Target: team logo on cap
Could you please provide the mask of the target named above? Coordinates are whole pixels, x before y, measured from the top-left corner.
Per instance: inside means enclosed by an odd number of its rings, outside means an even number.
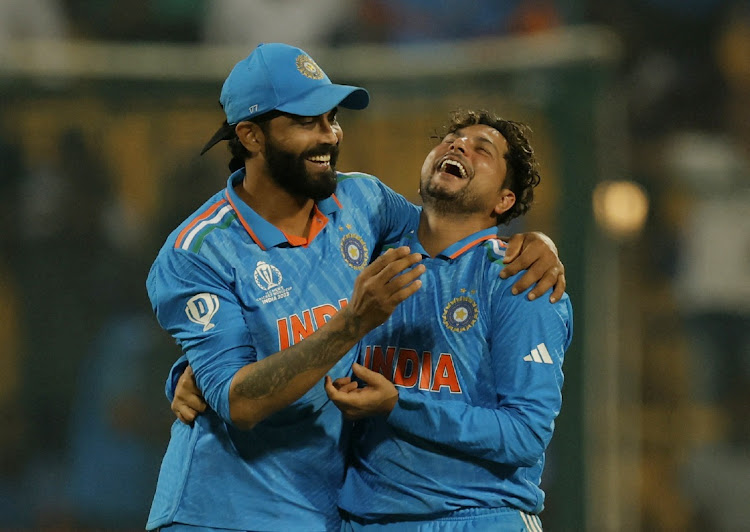
[[[478,314],[478,308],[476,303],[473,299],[464,296],[453,299],[444,309],[442,317],[443,322],[446,327],[455,332],[463,332],[469,329],[475,324]]]
[[[306,55],[302,54],[296,58],[296,65],[299,72],[311,79],[323,79],[324,73],[321,68],[317,65],[313,59]]]
[[[366,245],[362,238],[358,235],[353,233],[348,233],[341,239],[341,252],[347,264],[355,270],[362,270],[367,263],[368,257],[368,250]]]

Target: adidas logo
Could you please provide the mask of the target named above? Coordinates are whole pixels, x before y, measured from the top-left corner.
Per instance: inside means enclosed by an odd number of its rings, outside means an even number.
[[[552,364],[553,362],[546,347],[544,343],[540,343],[542,344],[538,344],[536,348],[531,350],[531,353],[523,358],[524,361],[539,363]]]

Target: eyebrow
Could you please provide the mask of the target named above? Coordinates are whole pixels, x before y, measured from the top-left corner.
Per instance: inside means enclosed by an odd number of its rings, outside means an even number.
[[[490,145],[498,155],[501,155],[501,151],[497,145],[493,141],[486,137],[481,135],[475,135],[470,137],[472,141],[481,143],[486,145]],[[449,135],[464,136],[461,132],[464,130],[460,129],[449,133]]]

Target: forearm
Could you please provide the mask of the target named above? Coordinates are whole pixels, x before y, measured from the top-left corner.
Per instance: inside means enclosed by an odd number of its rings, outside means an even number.
[[[232,380],[229,397],[231,421],[239,427],[249,429],[267,417],[297,400],[320,381],[333,366],[356,344],[368,330],[361,318],[344,309],[317,331],[297,344],[244,367],[237,372]]]
[[[510,407],[489,408],[474,406],[458,401],[433,401],[410,397],[400,400],[388,419],[389,424],[398,430],[461,454],[516,467],[530,466],[536,463],[542,455],[551,438],[554,414],[550,413],[550,420],[537,419],[533,421],[519,409]]]

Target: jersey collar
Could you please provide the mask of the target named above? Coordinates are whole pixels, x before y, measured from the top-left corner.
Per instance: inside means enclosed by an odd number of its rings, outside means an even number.
[[[241,199],[233,188],[245,178],[245,168],[235,172],[229,176],[225,192],[225,196],[237,214],[239,220],[253,241],[264,250],[284,244],[292,245],[282,231],[259,215]],[[315,206],[316,214],[321,214],[327,217],[340,210],[342,206],[334,194],[327,198],[317,202]]]
[[[437,254],[435,258],[450,259],[454,259],[478,245],[482,242],[492,239],[498,239],[497,232],[497,227],[494,226],[489,228],[479,231],[456,242]],[[416,231],[411,231],[403,237],[400,245],[405,245],[410,247],[412,252],[417,253],[421,253],[424,257],[429,257],[418,238]]]

